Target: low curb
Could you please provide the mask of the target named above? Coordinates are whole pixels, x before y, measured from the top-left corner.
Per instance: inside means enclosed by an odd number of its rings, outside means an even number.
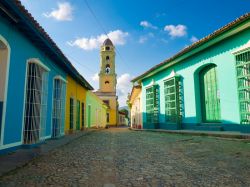
[[[129,128],[130,130],[137,131],[154,132],[158,132],[172,134],[192,135],[195,136],[208,136],[221,138],[234,139],[249,141],[250,141],[250,134],[237,132],[219,131],[220,132],[212,131],[200,131],[182,130],[172,130],[154,129],[139,129]]]

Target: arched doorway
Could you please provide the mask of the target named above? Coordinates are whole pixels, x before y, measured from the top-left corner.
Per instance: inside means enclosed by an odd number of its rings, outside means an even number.
[[[10,50],[8,46],[6,41],[0,36],[0,140],[2,140],[2,135],[5,122],[5,113],[6,103],[7,97],[6,99],[7,93],[7,89],[8,83],[7,85],[8,77],[9,60],[9,56]]]
[[[201,70],[199,75],[200,85],[200,94],[201,104],[202,122],[208,122],[206,123],[213,122],[220,122],[221,118],[220,103],[220,94],[218,86],[217,75],[217,66],[213,64],[205,67]]]

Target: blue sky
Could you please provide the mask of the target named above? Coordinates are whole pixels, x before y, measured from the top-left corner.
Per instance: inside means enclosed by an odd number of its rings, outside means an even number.
[[[99,46],[105,38],[105,31],[116,45],[117,52],[116,57],[116,70],[118,77],[118,82],[117,89],[120,105],[124,107],[127,95],[130,90],[131,86],[129,82],[132,78],[141,74],[153,66],[170,57],[186,46],[197,40],[202,38],[240,16],[250,11],[250,0],[211,0],[207,1],[193,0],[144,0],[52,0],[22,0],[22,3],[47,32],[57,44],[82,75],[98,90],[98,76],[100,59],[99,52]],[[86,1],[92,10],[98,21],[95,18],[87,6]]]

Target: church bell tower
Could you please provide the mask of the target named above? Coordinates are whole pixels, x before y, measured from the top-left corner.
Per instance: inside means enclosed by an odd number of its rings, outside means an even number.
[[[101,58],[100,63],[99,82],[99,91],[102,92],[112,92],[116,93],[116,78],[117,76],[115,70],[115,47],[114,47],[112,42],[110,39],[106,39],[101,47],[100,56]]]
[[[119,106],[118,101],[118,97],[116,96],[116,92],[117,76],[115,70],[115,48],[111,40],[109,38],[104,41],[104,42],[100,49],[100,62],[99,83],[99,87],[98,91],[95,92],[97,96],[99,96],[107,106],[108,107],[107,112],[107,125],[112,126],[117,125],[118,123],[118,108]]]

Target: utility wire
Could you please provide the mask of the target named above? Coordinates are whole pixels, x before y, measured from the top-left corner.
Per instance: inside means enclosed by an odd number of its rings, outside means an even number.
[[[90,6],[87,0],[84,0],[87,7],[92,15],[95,19],[97,23],[100,27],[104,33],[107,37],[108,38],[110,39],[107,32],[106,31],[104,27],[98,19],[92,8]],[[121,54],[117,48],[116,51],[121,60],[124,62],[124,61]]]
[[[85,68],[92,72],[92,73],[96,73],[97,72],[91,69],[87,66],[82,63],[81,63],[72,56],[68,54],[65,55],[67,56],[71,59],[74,60],[72,61],[79,65],[83,68]]]

